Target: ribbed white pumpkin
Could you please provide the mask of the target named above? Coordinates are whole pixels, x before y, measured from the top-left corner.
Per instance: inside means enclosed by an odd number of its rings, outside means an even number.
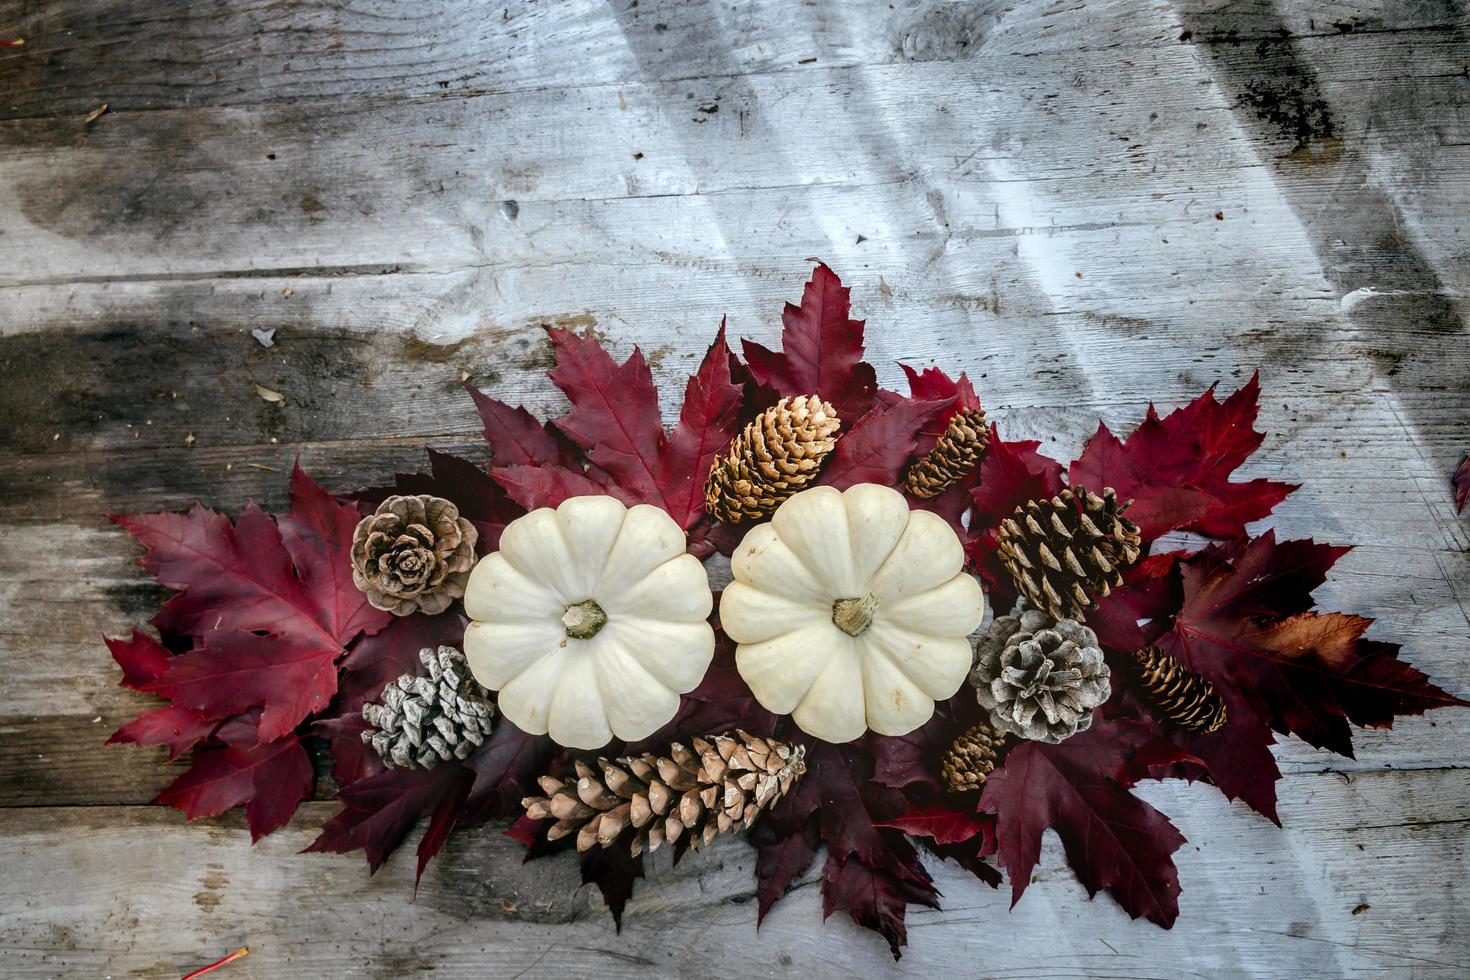
[[[713,655],[714,634],[707,620],[714,601],[702,563],[686,552],[685,533],[664,510],[648,505],[629,507],[608,496],[582,496],[526,514],[505,526],[498,550],[479,561],[468,580],[464,601],[471,621],[464,637],[464,652],[476,680],[494,692],[502,715],[527,733],[548,734],[560,745],[582,749],[598,748],[614,737],[632,741],[648,736],[676,714],[680,695],[693,689],[703,677]]]
[[[932,716],[935,701],[953,696],[971,668],[972,656],[968,635],[980,625],[985,598],[977,580],[962,571],[963,549],[957,534],[943,519],[927,511],[911,511],[901,493],[878,484],[860,484],[842,492],[823,486],[798,493],[780,506],[769,523],[756,526],[745,537],[732,558],[734,581],[724,590],[720,607],[721,626],[737,643],[737,668],[759,702],[770,711],[790,714],[802,731],[831,742],[849,742],[869,728],[884,735],[903,735],[919,727]]]

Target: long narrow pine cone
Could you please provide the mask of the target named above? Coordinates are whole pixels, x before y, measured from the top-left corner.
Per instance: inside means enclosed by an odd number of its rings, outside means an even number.
[[[1133,523],[1121,515],[1132,501],[1119,505],[1113,488],[1104,488],[1101,497],[1082,487],[1071,487],[1050,499],[1030,500],[1000,525],[997,553],[1019,591],[1031,605],[1058,619],[1082,619],[1082,613],[1123,582],[1123,574],[1140,556],[1141,533]]]
[[[968,473],[983,457],[989,445],[989,435],[984,410],[976,408],[962,410],[952,417],[946,429],[930,452],[911,466],[906,481],[906,487],[913,496],[923,499],[933,498],[951,487]]]
[[[999,750],[1006,736],[992,727],[986,721],[980,721],[957,737],[941,759],[940,768],[941,777],[947,789],[953,794],[980,789],[995,766]]]
[[[706,510],[725,524],[762,519],[816,477],[825,459],[835,445],[840,420],[832,406],[814,395],[783,399],[751,421],[731,443],[725,454],[716,458],[705,482]]]
[[[627,843],[633,856],[687,836],[693,848],[709,843],[717,834],[749,827],[760,813],[781,797],[805,771],[804,748],[738,731],[694,739],[691,748],[672,742],[667,757],[648,754],[611,760],[599,758],[595,766],[576,760],[574,780],[542,776],[538,782],[545,796],[525,798],[522,803],[529,818],[558,820],[547,833],[552,841],[575,833],[578,851],[615,845],[628,831]]]
[[[1190,671],[1170,655],[1154,646],[1133,652],[1142,685],[1155,705],[1174,723],[1188,730],[1208,734],[1219,730],[1227,720],[1227,705],[1210,681]]]

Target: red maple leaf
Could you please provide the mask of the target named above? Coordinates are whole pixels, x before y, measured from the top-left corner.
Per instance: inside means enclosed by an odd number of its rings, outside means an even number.
[[[921,803],[911,803],[908,810],[896,817],[883,822],[881,826],[894,828],[912,836],[929,838],[939,845],[957,844],[967,840],[982,832],[994,822],[988,816],[977,813],[973,809],[957,808],[945,801],[936,799]]]
[[[188,514],[116,515],[112,518],[148,548],[141,562],[162,585],[178,590],[153,620],[157,627],[197,637],[216,630],[267,631],[285,642],[342,649],[360,632],[372,633],[387,625],[391,614],[372,608],[350,579],[350,552],[356,509],[338,504],[297,467],[292,475],[292,510],[281,526],[251,502],[234,525],[224,516],[197,504]]]
[[[1223,402],[1216,402],[1213,386],[1191,404],[1160,419],[1151,403],[1145,421],[1123,442],[1102,424],[1070,469],[1070,481],[1099,491],[1106,486],[1114,487],[1120,499],[1134,500],[1127,516],[1139,526],[1146,542],[1172,529],[1187,529],[1212,537],[1229,538],[1245,536],[1245,524],[1264,517],[1298,486],[1258,478],[1244,483],[1231,482],[1232,473],[1259,447],[1265,436],[1253,428],[1258,413],[1259,375]]]
[[[251,503],[236,523],[199,505],[186,514],[114,517],[148,548],[142,561],[161,583],[179,591],[153,620],[163,632],[191,635],[197,642],[188,652],[174,656],[162,644],[135,633],[131,641],[108,641],[123,671],[123,685],[168,696],[174,703],[123,726],[111,740],[168,745],[173,755],[213,738],[226,745],[196,751],[190,769],[158,797],[194,816],[211,816],[243,802],[252,831],[258,836],[283,823],[311,788],[312,765],[293,732],[305,718],[325,708],[337,689],[337,660],[356,637],[380,631],[392,617],[371,607],[351,580],[350,545],[357,518],[355,508],[337,503],[297,467],[292,476],[290,513],[274,520]]]
[[[311,794],[315,773],[309,755],[294,734],[279,740],[244,748],[230,747],[199,750],[194,754],[191,768],[160,793],[155,801],[179,808],[191,819],[216,816],[243,803],[253,842],[287,822],[301,801]]]
[[[512,407],[485,394],[466,382],[463,386],[471,396],[483,423],[483,433],[491,451],[490,460],[492,464],[501,466],[522,465],[537,466],[569,461],[566,447],[560,443],[552,432],[523,407]]]
[[[815,394],[834,405],[845,426],[863,417],[873,406],[877,388],[875,370],[863,360],[863,321],[850,319],[850,289],[824,264],[819,264],[805,287],[800,306],[787,303],[783,311],[782,351],[776,353],[747,339],[742,344],[750,375],[760,384],[774,389],[781,396],[791,397]]]
[[[638,349],[619,366],[598,343],[563,330],[550,330],[558,361],[550,379],[567,394],[573,408],[554,424],[584,451],[589,465],[586,472],[546,460],[494,468],[493,477],[524,507],[554,506],[570,496],[591,493],[610,493],[627,503],[649,503],[665,509],[687,531],[704,522],[703,480],[713,459],[737,433],[741,388],[731,378],[731,360],[722,329],[688,384],[679,420],[671,433],[666,433],[660,420],[658,399],[646,361]],[[691,533],[691,551],[708,553],[701,532]]]
[[[360,849],[364,851],[371,871],[375,872],[407,836],[422,817],[436,810],[446,798],[463,797],[473,780],[473,774],[464,766],[447,762],[428,770],[401,768],[388,769],[358,780],[340,791],[338,797],[344,808],[323,826],[321,833],[306,849],[311,852],[345,853]],[[450,818],[450,814],[440,814],[440,824]]]
[[[1132,917],[1143,916],[1168,929],[1178,915],[1179,878],[1171,856],[1185,841],[1165,816],[1129,792],[1135,780],[1133,756],[1157,740],[1145,727],[1122,721],[1098,720],[1090,729],[1056,745],[1023,739],[1008,751],[1004,764],[990,774],[981,794],[980,809],[995,815],[999,858],[1012,884],[1013,906],[1027,887],[1039,855],[1043,830],[1056,830],[1068,859],[1090,896],[1106,888]],[[1186,756],[1157,748],[1151,756],[1158,763]]]
[[[1452,476],[1451,481],[1454,491],[1454,500],[1456,512],[1461,514],[1470,498],[1470,455],[1467,455],[1458,466]]]

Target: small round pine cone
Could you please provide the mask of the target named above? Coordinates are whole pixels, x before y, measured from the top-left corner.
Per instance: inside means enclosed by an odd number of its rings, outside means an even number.
[[[1006,736],[984,721],[980,721],[956,738],[941,760],[940,769],[941,778],[949,792],[956,794],[980,789],[995,766],[998,754]]]
[[[439,614],[464,593],[466,582],[475,561],[474,548],[478,534],[472,523],[460,517],[456,505],[446,499],[425,495],[388,497],[373,514],[362,519],[355,532],[352,550],[354,582],[373,606],[403,617],[419,611],[429,614]]]

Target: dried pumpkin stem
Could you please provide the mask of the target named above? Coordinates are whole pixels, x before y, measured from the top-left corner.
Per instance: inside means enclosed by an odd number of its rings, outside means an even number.
[[[878,597],[870,592],[861,597],[844,598],[836,600],[833,605],[832,622],[841,630],[851,636],[856,637],[860,635],[870,626],[879,603]]]
[[[567,637],[584,640],[593,638],[607,623],[606,613],[594,599],[590,598],[581,602],[568,605],[562,618]]]

